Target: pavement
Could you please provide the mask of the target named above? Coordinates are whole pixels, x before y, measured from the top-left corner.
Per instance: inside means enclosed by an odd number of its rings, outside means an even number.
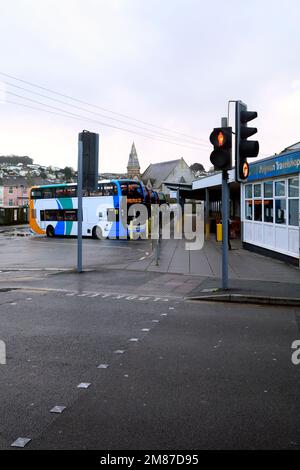
[[[205,242],[203,249],[198,251],[186,251],[185,246],[185,240],[178,240],[162,241],[159,267],[153,261],[147,259],[144,263],[148,263],[147,270],[157,272],[165,272],[197,277],[199,281],[198,285],[188,296],[194,300],[212,300],[227,302],[235,302],[282,305],[300,305],[300,268],[287,264],[281,261],[245,250],[239,240],[231,240],[232,248],[229,252],[228,259],[228,272],[229,278],[228,289],[223,290],[221,277],[222,261],[221,244],[211,240]]]

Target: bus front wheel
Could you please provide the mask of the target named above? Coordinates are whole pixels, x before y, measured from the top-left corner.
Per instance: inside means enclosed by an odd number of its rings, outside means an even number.
[[[102,230],[99,226],[95,226],[93,229],[93,230],[92,234],[94,239],[102,240],[103,239],[103,235]]]
[[[47,228],[46,232],[47,236],[47,237],[52,238],[55,236],[55,232],[53,226],[49,225]]]

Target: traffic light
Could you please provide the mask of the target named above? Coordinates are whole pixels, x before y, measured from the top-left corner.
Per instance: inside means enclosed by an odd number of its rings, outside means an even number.
[[[254,158],[258,156],[259,150],[259,141],[252,141],[246,140],[257,132],[257,128],[247,126],[247,123],[257,117],[257,112],[247,110],[247,105],[240,101],[236,101],[236,123],[235,130],[236,134],[235,155],[236,181],[240,182],[246,180],[249,175],[249,166],[247,158]]]
[[[99,134],[89,132],[84,130],[83,132],[79,134],[79,140],[82,141],[83,151],[82,157],[83,159],[82,165],[83,171],[83,189],[91,191],[97,190],[98,186],[98,165],[99,143]]]
[[[214,166],[215,170],[228,170],[232,168],[232,127],[221,127],[219,128],[214,128],[214,129],[210,136],[210,141],[214,147],[214,149],[210,156],[210,161]]]

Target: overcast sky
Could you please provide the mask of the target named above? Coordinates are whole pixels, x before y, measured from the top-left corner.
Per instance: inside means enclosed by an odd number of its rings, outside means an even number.
[[[77,167],[77,135],[84,129],[100,133],[100,171],[125,171],[132,141],[135,141],[142,170],[150,163],[184,157],[188,163],[201,162],[208,169],[210,149],[207,145],[212,128],[219,125],[221,116],[226,115],[228,99],[240,99],[247,103],[250,110],[258,110],[259,116],[255,123],[259,130],[261,157],[269,156],[300,139],[300,74],[299,65],[300,31],[300,4],[298,0],[274,1],[260,1],[143,0],[12,0],[0,3],[1,26],[0,30],[1,58],[0,71],[101,107],[198,138],[205,144],[195,149],[149,139],[137,134],[159,132],[156,127],[148,130],[134,129],[131,121],[55,95],[50,96],[94,112],[98,115],[64,105],[4,84],[7,92],[0,105],[0,155],[12,154],[29,155],[39,164]],[[106,127],[99,123],[81,119],[72,119],[7,103],[13,101],[36,107],[41,106],[9,94],[15,93],[94,120],[132,129],[129,133]],[[0,80],[43,94],[49,93],[0,75]],[[110,120],[100,114],[124,120],[126,124]],[[44,108],[55,113],[54,108]]]

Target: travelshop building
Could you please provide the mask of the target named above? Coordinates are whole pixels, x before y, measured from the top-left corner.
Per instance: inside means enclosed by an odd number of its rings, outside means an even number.
[[[247,182],[241,185],[241,201],[242,239],[244,247],[292,262],[294,264],[299,264],[299,239],[300,235],[299,226],[299,186],[300,164],[300,151],[294,151],[281,154],[250,164],[250,170]]]
[[[239,185],[235,181],[235,169],[229,170],[230,198],[230,218],[234,220],[236,224],[240,223],[240,231],[239,235],[243,243],[244,248],[287,261],[299,266],[299,240],[300,236],[299,223],[300,210],[299,205],[300,150],[282,153],[250,164],[250,170],[247,182]],[[221,186],[222,179],[220,172],[193,182],[193,192],[195,198],[206,201],[206,213],[212,226],[214,226],[210,216],[215,214],[213,210],[218,200],[221,207]],[[219,206],[217,217],[222,213]]]

